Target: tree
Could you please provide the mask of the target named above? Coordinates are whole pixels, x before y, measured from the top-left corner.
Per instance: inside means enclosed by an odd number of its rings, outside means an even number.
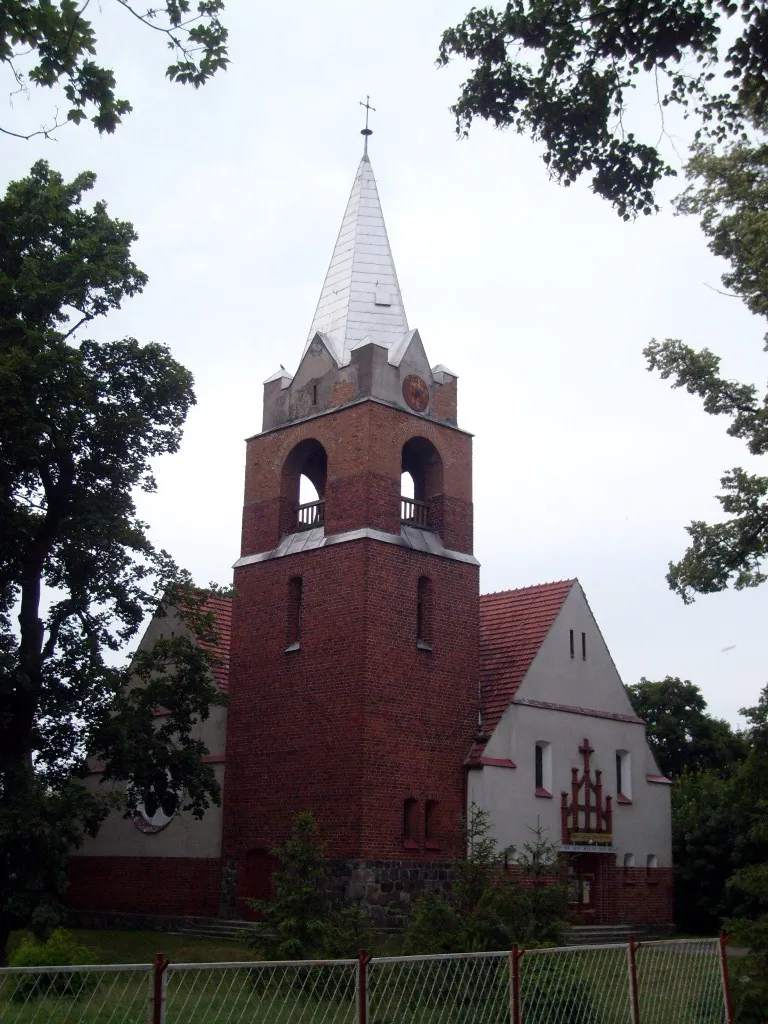
[[[654,193],[661,178],[676,173],[662,154],[666,109],[676,107],[699,124],[686,172],[690,185],[677,202],[678,213],[699,215],[711,251],[730,262],[723,284],[756,315],[768,316],[768,80],[768,16],[761,0],[747,0],[739,5],[728,0],[620,0],[607,4],[586,0],[510,0],[503,9],[473,9],[461,23],[443,33],[438,64],[463,56],[475,65],[453,109],[459,135],[467,136],[475,117],[489,120],[498,127],[513,127],[544,145],[543,157],[551,176],[567,186],[584,173],[592,174],[592,190],[610,202],[624,219],[658,210]],[[694,520],[687,528],[692,542],[680,561],[670,563],[667,581],[687,603],[697,594],[756,586],[768,578],[761,568],[768,556],[768,478],[736,467],[723,475],[719,499],[727,519],[714,524]],[[728,433],[745,441],[752,455],[768,451],[768,400],[756,386],[725,380],[719,372],[720,359],[707,349],[698,352],[679,340],[651,341],[644,351],[649,369],[703,399],[705,412],[731,418]],[[644,78],[653,91],[660,121],[658,137],[649,143],[625,128],[631,97]]]
[[[699,146],[686,171],[691,184],[677,202],[679,212],[698,215],[711,252],[727,260],[731,268],[722,276],[723,284],[756,315],[768,318],[768,141],[757,144],[738,143],[720,155],[710,146]],[[670,562],[667,578],[670,587],[688,604],[696,595],[722,591],[732,582],[736,589],[758,586],[768,578],[762,568],[768,555],[768,478],[736,467],[723,474],[718,499],[727,518],[720,523],[693,522],[686,528],[692,542],[678,563]],[[757,386],[724,379],[719,372],[720,359],[706,348],[698,352],[674,338],[662,342],[652,341],[645,350],[649,370],[657,370],[663,378],[701,398],[706,413],[730,418],[727,434],[743,440],[752,456],[768,454],[768,398]]]
[[[651,681],[643,677],[639,683],[625,687],[636,714],[645,720],[647,739],[661,772],[676,781],[685,772],[713,771],[726,772],[733,771],[746,754],[746,745],[742,736],[734,732],[727,721],[714,718],[705,712],[707,705],[699,687],[689,681],[667,676],[662,681]]]
[[[564,927],[568,900],[568,888],[562,881],[558,848],[547,840],[544,827],[530,828],[532,840],[524,845],[511,864],[514,847],[499,849],[489,813],[472,802],[466,822],[462,822],[467,852],[466,858],[454,860],[451,866],[453,882],[450,900],[437,893],[426,893],[415,902],[406,937],[406,948],[413,953],[463,952],[510,948],[514,941],[532,945],[557,941]]]
[[[0,63],[5,64],[11,76],[12,93],[26,92],[30,84],[50,88],[62,86],[68,109],[62,117],[57,114],[49,126],[24,134],[0,128],[1,133],[27,139],[40,134],[48,137],[65,122],[80,123],[88,115],[99,132],[112,132],[131,109],[130,103],[116,95],[116,82],[112,70],[99,66],[92,58],[97,54],[97,40],[93,24],[85,17],[90,0],[4,0],[0,10]],[[142,11],[127,0],[114,0],[123,10],[163,37],[174,58],[165,73],[171,80],[199,87],[228,64],[226,45],[227,31],[219,19],[225,5],[222,0],[166,0],[157,7]]]
[[[91,792],[80,783],[87,773],[86,750],[100,759],[127,814],[140,803],[201,815],[220,792],[210,765],[202,763],[203,746],[193,735],[194,723],[223,701],[209,674],[211,655],[193,639],[212,640],[211,621],[202,608],[204,600],[164,552],[155,551],[135,510],[133,490],[154,491],[150,459],[178,449],[184,417],[194,400],[191,375],[159,344],[142,345],[132,339],[102,344],[72,341],[71,333],[142,289],[146,280],[129,255],[136,234],[129,223],[108,217],[104,203],[82,209],[83,194],[94,186],[94,174],[82,173],[69,183],[40,161],[26,179],[12,183],[0,205],[0,959],[10,928],[31,923],[44,933],[61,915],[68,849],[97,830],[111,799]],[[106,656],[123,648],[162,596],[179,604],[194,636],[170,638],[139,657],[132,667],[115,667]],[[161,729],[155,729],[154,708],[170,709]]]
[[[685,772],[676,783],[672,800],[673,851],[675,866],[675,900],[679,925],[690,930],[711,931],[725,915],[732,915],[741,922],[737,930],[744,937],[750,932],[750,921],[756,922],[755,935],[759,938],[768,908],[761,885],[768,861],[768,799],[765,795],[768,784],[768,687],[764,687],[757,706],[740,710],[749,723],[743,738],[745,751],[739,762],[727,772],[708,770]]]
[[[324,884],[329,872],[323,856],[325,848],[321,840],[316,820],[312,812],[303,812],[296,815],[290,836],[283,845],[271,851],[281,864],[272,877],[274,900],[248,900],[251,907],[261,914],[275,936],[268,944],[269,957],[279,959],[299,959],[308,957],[323,947],[329,915],[328,904]],[[258,935],[253,935],[253,943],[262,946],[264,940]]]
[[[624,219],[657,209],[653,193],[660,179],[675,172],[661,153],[660,138],[643,142],[623,126],[629,99],[645,73],[655,92],[663,136],[665,108],[677,106],[701,119],[701,137],[722,140],[740,134],[749,116],[763,117],[768,109],[768,80],[764,74],[768,47],[768,20],[761,0],[746,0],[740,6],[730,0],[618,0],[599,4],[592,0],[509,0],[500,11],[490,7],[472,10],[462,22],[444,32],[439,51],[439,65],[458,55],[475,64],[454,108],[458,135],[467,135],[475,117],[489,120],[497,127],[512,127],[543,143],[545,162],[551,175],[568,186],[583,173],[592,173],[592,190],[610,201]]]

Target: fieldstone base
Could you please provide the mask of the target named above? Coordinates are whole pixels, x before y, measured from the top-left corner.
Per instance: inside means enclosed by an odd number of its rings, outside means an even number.
[[[449,894],[452,883],[450,865],[444,862],[385,861],[363,860],[338,860],[329,862],[330,873],[328,885],[329,894],[334,902],[352,902],[360,904],[367,912],[373,926],[377,928],[401,930],[406,923],[413,902],[426,891]]]

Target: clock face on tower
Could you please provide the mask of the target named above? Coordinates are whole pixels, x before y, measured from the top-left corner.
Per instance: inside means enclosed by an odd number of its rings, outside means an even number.
[[[403,380],[402,389],[403,396],[408,406],[414,411],[421,412],[425,410],[429,402],[429,391],[425,382],[417,375],[409,375]]]

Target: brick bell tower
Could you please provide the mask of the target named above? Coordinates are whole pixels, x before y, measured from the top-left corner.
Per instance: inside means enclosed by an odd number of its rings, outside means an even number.
[[[235,566],[224,812],[224,913],[243,916],[243,898],[269,894],[270,849],[286,838],[296,812],[312,810],[318,821],[337,891],[364,903],[375,920],[389,921],[421,887],[445,880],[444,861],[463,853],[458,821],[464,812],[464,765],[477,723],[479,572],[472,550],[471,435],[458,428],[456,376],[441,365],[430,368],[418,331],[408,327],[367,147],[357,173],[309,335],[295,376],[281,370],[265,382],[262,432],[247,441],[241,556]],[[400,486],[411,477],[413,496]],[[307,501],[306,480],[315,488]]]

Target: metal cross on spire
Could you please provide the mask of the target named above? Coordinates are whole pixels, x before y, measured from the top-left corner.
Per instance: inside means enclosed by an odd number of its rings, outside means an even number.
[[[368,137],[373,133],[369,126],[369,112],[374,111],[375,113],[376,108],[373,108],[370,104],[370,98],[369,94],[366,98],[366,102],[359,101],[360,105],[365,107],[366,111],[365,128],[360,132],[364,137],[364,156],[367,156]]]

